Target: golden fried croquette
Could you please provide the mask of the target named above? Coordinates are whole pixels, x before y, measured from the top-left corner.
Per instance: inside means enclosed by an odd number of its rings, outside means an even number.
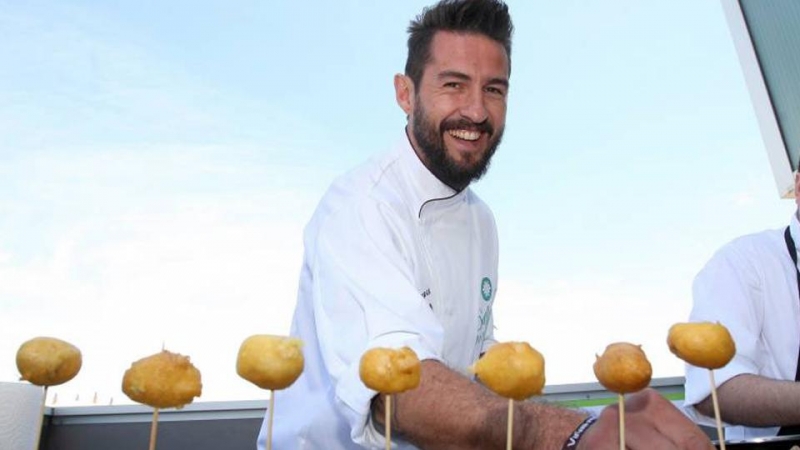
[[[686,362],[694,366],[712,369],[717,369],[725,366],[734,356],[736,352],[735,344],[727,328],[719,323],[702,322],[694,323],[677,323],[670,328],[667,341],[670,351]]]
[[[481,382],[498,395],[516,400],[523,400],[533,395],[540,395],[545,383],[544,360],[542,354],[525,342],[508,342],[494,345],[469,369],[478,376]]]
[[[641,346],[623,342],[618,342],[607,346],[604,353],[596,359],[593,368],[598,381],[609,391],[622,394],[636,392],[646,387],[650,382],[652,374],[652,368]]]
[[[59,339],[48,337],[37,337],[22,343],[16,355],[16,363],[22,380],[26,380],[35,385],[44,386],[53,386],[63,384],[76,376],[82,365],[82,356],[80,350],[72,344]]]
[[[399,349],[381,348],[372,348],[364,353],[360,361],[359,372],[362,382],[369,388],[381,393],[388,394],[400,393],[415,388],[419,385],[421,373],[421,364],[415,352],[407,346]]]
[[[179,408],[193,401],[194,397],[200,397],[202,389],[201,375],[199,370],[193,366],[189,357],[163,350],[162,351],[134,362],[124,375],[122,385],[123,392],[134,401],[158,408]]]
[[[295,338],[267,335],[253,335],[244,340],[239,349],[236,366],[238,375],[263,389],[278,390],[288,387],[300,376],[304,369],[304,357],[302,351],[302,341]]]

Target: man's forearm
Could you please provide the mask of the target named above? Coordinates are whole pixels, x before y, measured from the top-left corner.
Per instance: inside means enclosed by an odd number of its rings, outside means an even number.
[[[792,381],[775,380],[749,374],[742,374],[730,379],[718,387],[718,397],[721,418],[728,423],[757,427],[791,425],[800,424],[800,383]],[[710,396],[695,406],[699,411],[710,417],[714,416],[712,400]]]
[[[505,448],[508,400],[494,394],[484,387],[453,371],[437,361],[427,360],[422,362],[422,376],[419,388],[392,397],[392,428],[419,447],[427,449],[480,449]],[[547,449],[560,448],[568,436],[586,418],[582,414],[562,408],[530,402],[515,402],[514,438],[515,447],[530,449]],[[376,420],[383,422],[382,402],[376,402]]]

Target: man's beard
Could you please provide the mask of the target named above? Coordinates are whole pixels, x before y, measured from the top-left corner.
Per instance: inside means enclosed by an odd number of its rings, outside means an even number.
[[[445,120],[438,127],[430,121],[418,97],[415,103],[413,123],[413,133],[417,144],[425,157],[426,166],[433,175],[445,184],[459,191],[480,178],[487,172],[491,159],[502,139],[503,129],[497,130],[496,136],[493,126],[487,120],[480,123],[475,123],[465,118]],[[453,159],[447,152],[444,140],[444,135],[448,130],[462,129],[486,132],[489,136],[489,145],[479,160],[465,166]]]

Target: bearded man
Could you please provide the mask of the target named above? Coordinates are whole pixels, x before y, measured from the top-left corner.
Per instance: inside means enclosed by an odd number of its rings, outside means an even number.
[[[347,449],[384,448],[383,417],[384,397],[364,385],[359,376],[359,360],[366,350],[377,347],[411,347],[422,362],[420,387],[393,397],[392,449],[434,448],[473,449],[505,448],[507,400],[492,393],[470,377],[466,370],[494,343],[492,309],[498,283],[498,240],[493,214],[468,186],[484,174],[504,132],[509,86],[512,24],[506,5],[496,0],[445,0],[424,11],[409,27],[408,54],[405,73],[394,76],[396,100],[409,119],[398,146],[336,180],[322,199],[304,233],[304,260],[291,334],[305,341],[306,369],[296,383],[276,397],[274,442],[277,449]],[[584,413],[532,402],[517,403],[514,443],[525,449],[614,448],[618,445],[618,414],[612,409],[595,420]],[[627,422],[629,448],[712,448],[709,440],[669,403],[651,390],[631,397]],[[265,448],[267,420],[259,437],[259,448]]]

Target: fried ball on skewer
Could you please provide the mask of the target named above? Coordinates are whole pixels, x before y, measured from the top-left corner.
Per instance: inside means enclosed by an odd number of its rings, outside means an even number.
[[[531,396],[540,394],[545,384],[544,361],[542,354],[525,342],[509,342],[497,344],[491,347],[470,369],[479,378],[481,382],[498,395],[516,400],[523,400]]]
[[[302,351],[302,341],[296,338],[268,335],[254,335],[249,337],[241,344],[237,358],[237,374],[263,389],[280,390],[290,386],[300,376],[304,369],[304,359]]]
[[[415,352],[407,346],[399,349],[381,348],[372,348],[364,353],[360,361],[359,372],[362,382],[369,388],[384,394],[396,394],[415,388],[419,385],[421,373],[421,364]]]
[[[677,323],[670,328],[667,341],[670,351],[684,361],[695,366],[710,369],[716,369],[724,367],[734,356],[736,352],[735,344],[727,328],[719,323],[705,322],[698,322],[694,323]]]
[[[640,346],[624,342],[617,342],[607,346],[604,353],[596,359],[593,369],[598,380],[604,387],[610,391],[621,394],[636,392],[648,386],[652,375],[652,367]]]
[[[72,344],[56,338],[48,337],[37,337],[22,343],[16,355],[16,363],[22,380],[26,380],[35,385],[44,386],[53,386],[63,384],[75,377],[81,368],[82,364],[82,356],[80,350]]]
[[[163,350],[162,351],[134,362],[125,373],[123,378],[122,389],[125,394],[134,401],[158,408],[179,408],[193,401],[194,397],[200,397],[202,389],[200,370],[194,367],[187,356]]]

